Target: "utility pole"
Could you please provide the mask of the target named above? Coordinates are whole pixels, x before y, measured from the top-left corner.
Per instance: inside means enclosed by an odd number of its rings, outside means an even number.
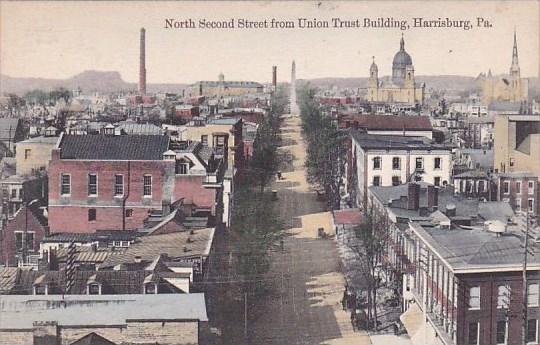
[[[244,292],[244,331],[245,343],[248,344],[248,320],[247,318],[248,306],[247,302],[248,294],[247,292]]]
[[[526,212],[526,227],[525,236],[523,266],[522,272],[523,296],[523,313],[522,336],[522,344],[527,345],[527,334],[528,312],[528,296],[527,273],[526,274],[527,267],[528,242],[529,232],[529,212]]]

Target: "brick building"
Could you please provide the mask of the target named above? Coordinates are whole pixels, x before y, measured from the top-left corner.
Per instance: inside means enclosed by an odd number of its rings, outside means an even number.
[[[532,173],[526,172],[512,172],[510,173],[503,173],[495,175],[495,180],[498,188],[497,195],[498,200],[501,200],[509,202],[516,212],[525,211],[530,212],[534,215],[540,214],[540,208],[538,200],[540,193],[539,194],[538,176]]]
[[[0,257],[0,264],[7,266],[37,266],[40,248],[40,242],[48,233],[47,219],[45,215],[45,209],[42,203],[34,203],[27,207],[23,205],[15,214],[13,218],[5,227],[0,234],[2,253]]]
[[[166,179],[174,177],[174,160],[165,160],[163,154],[168,150],[169,138],[165,136],[143,136],[131,135],[127,136],[103,135],[63,135],[52,155],[52,159],[49,165],[49,225],[52,232],[92,232],[99,229],[116,230],[135,229],[142,225],[150,210],[162,208],[164,204],[170,204],[172,200],[166,195],[167,191],[165,184]]]

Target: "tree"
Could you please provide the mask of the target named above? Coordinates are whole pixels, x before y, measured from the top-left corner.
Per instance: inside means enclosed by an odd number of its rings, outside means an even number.
[[[350,247],[357,255],[362,265],[364,278],[367,284],[367,307],[368,325],[372,323],[376,329],[378,321],[377,307],[377,295],[378,291],[384,284],[381,275],[381,271],[382,259],[386,249],[388,229],[388,218],[386,213],[381,213],[374,209],[372,201],[369,206],[364,210],[364,215],[362,223],[354,229],[356,237],[359,241],[359,246]]]
[[[318,103],[315,99],[316,90],[306,85],[300,94],[300,107],[303,132],[306,138],[307,144],[307,156],[305,164],[309,182],[319,185],[324,190],[327,198],[330,209],[339,209],[340,201],[340,188],[342,184],[342,175],[344,170],[345,154],[344,145],[346,134],[338,129],[337,126],[331,118],[323,114]]]

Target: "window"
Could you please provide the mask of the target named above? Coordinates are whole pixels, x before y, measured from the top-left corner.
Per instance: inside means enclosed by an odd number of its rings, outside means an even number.
[[[400,170],[400,164],[401,166],[400,158],[398,157],[393,157],[392,162],[392,169],[395,170]]]
[[[128,218],[132,217],[133,215],[133,209],[126,209],[125,212],[125,217]]]
[[[478,286],[474,286],[476,287],[471,287],[469,293],[469,309],[480,309],[480,287]]]
[[[422,157],[417,157],[415,161],[416,162],[415,167],[418,170],[423,170],[424,166],[424,162]]]
[[[208,146],[208,135],[201,135],[201,142],[203,146]]]
[[[481,181],[478,181],[478,192],[486,191],[485,190],[485,184],[483,180],[479,180]]]
[[[505,309],[509,307],[510,295],[510,289],[508,285],[499,285],[498,287],[497,308],[500,308]]]
[[[471,322],[473,323],[469,323],[468,336],[468,345],[478,345],[479,341],[479,326],[478,322]]]
[[[25,149],[24,156],[25,154],[25,160],[29,159],[31,155],[31,149]]]
[[[521,198],[516,198],[515,203],[515,210],[516,212],[520,212],[521,210]]]
[[[381,169],[381,157],[374,157],[373,160],[373,168],[374,170],[378,170]]]
[[[152,176],[150,175],[144,175],[143,178],[143,196],[151,196],[152,194]]]
[[[101,293],[101,288],[100,284],[96,283],[91,283],[87,285],[87,293],[90,295],[100,295]]]
[[[179,163],[177,166],[177,174],[181,174],[183,175],[188,174],[189,170],[189,163]]]
[[[11,192],[11,198],[13,199],[17,198],[17,189],[12,189]]]
[[[97,175],[95,174],[88,174],[88,194],[89,196],[93,196],[97,195]]]
[[[393,176],[392,179],[392,184],[393,186],[397,186],[401,184],[400,177],[398,176]]]
[[[534,212],[534,199],[530,198],[528,200],[528,204],[527,206],[528,212]]]
[[[145,285],[145,294],[156,294],[157,292],[156,284],[154,283],[148,283],[146,284]]]
[[[68,174],[61,174],[61,195],[70,195],[71,191],[71,176]]]
[[[509,181],[504,181],[503,184],[503,193],[505,194],[509,194],[510,190],[510,185]]]
[[[97,217],[97,213],[96,209],[89,209],[88,212],[88,221],[96,221]]]
[[[436,186],[440,186],[441,184],[441,177],[434,177],[434,185]]]
[[[123,196],[124,192],[124,176],[120,174],[116,174],[118,175],[115,175],[114,194],[116,196]]]
[[[373,186],[380,186],[380,180],[381,180],[380,176],[374,176],[373,179]]]
[[[516,187],[516,192],[517,194],[521,194],[521,181],[517,181],[515,185]]]
[[[441,165],[442,161],[440,157],[436,157],[435,159],[434,157],[434,169],[441,169]]]
[[[506,344],[507,342],[507,322],[505,321],[498,321],[497,323],[496,336],[496,344]]]
[[[533,284],[529,284],[528,288],[527,301],[527,305],[530,306],[538,306],[539,304],[539,284],[537,283],[531,283]]]
[[[528,194],[534,194],[534,181],[528,181]]]
[[[46,284],[37,284],[39,285],[34,285],[34,295],[47,295],[48,293],[48,289]]]
[[[113,244],[114,247],[121,247],[121,241],[114,241]]]
[[[535,319],[529,319],[527,322],[527,330],[526,341],[529,343],[536,343],[537,341],[537,320]]]
[[[23,242],[24,232],[20,231],[17,232],[15,232],[15,238],[16,250],[18,251],[22,251],[23,249]],[[34,249],[34,232],[27,232],[26,235],[26,250],[31,251],[35,250]]]

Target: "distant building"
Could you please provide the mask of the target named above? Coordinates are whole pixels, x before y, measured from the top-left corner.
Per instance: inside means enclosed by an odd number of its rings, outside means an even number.
[[[388,115],[373,115],[357,114],[343,113],[338,116],[338,124],[340,128],[351,128],[355,129],[366,130],[368,134],[382,135],[411,136],[433,138],[433,129],[429,117],[425,116]]]
[[[394,56],[392,68],[392,76],[391,80],[385,80],[379,79],[378,72],[378,68],[374,60],[370,68],[370,76],[368,81],[367,98],[369,102],[391,102],[408,103],[414,105],[423,105],[425,96],[425,84],[419,85],[415,82],[414,69],[411,56],[404,50],[405,43],[402,36],[400,43],[400,49]]]
[[[28,139],[17,143],[16,164],[16,173],[19,175],[23,175],[34,174],[40,171],[43,171],[47,169],[51,156],[52,151],[58,142],[58,136],[42,136]]]
[[[190,86],[190,92],[192,96],[216,96],[220,97],[225,96],[231,96],[254,93],[262,93],[264,88],[262,84],[252,81],[226,81],[222,72],[219,76],[217,81],[199,81]]]
[[[520,70],[518,58],[518,53],[516,33],[514,31],[514,42],[512,56],[512,61],[508,75],[497,76],[493,76],[490,69],[487,75],[481,74],[478,81],[482,91],[482,101],[487,104],[493,101],[506,101],[518,103],[528,101],[528,79],[520,77]]]

